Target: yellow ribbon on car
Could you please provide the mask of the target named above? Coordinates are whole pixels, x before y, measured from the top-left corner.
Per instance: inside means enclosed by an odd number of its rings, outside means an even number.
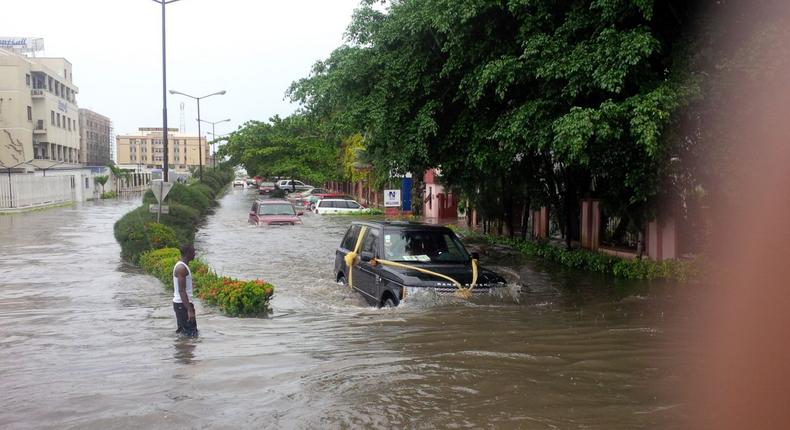
[[[449,281],[457,288],[456,295],[467,300],[473,296],[472,290],[476,286],[478,274],[478,263],[476,259],[472,259],[472,268],[473,276],[472,281],[469,287],[465,287],[458,281],[446,275],[419,267],[412,265],[387,260],[375,259],[371,259],[371,265],[381,264],[386,266],[397,267],[409,270],[414,270],[425,274],[442,278]]]
[[[450,282],[457,288],[456,295],[467,300],[473,296],[472,290],[477,285],[478,271],[478,259],[472,259],[472,281],[469,287],[465,287],[458,281],[446,275],[416,266],[387,260],[377,259],[373,258],[370,262],[371,265],[381,264],[386,266],[397,267],[409,270],[414,270],[429,275],[441,278]],[[352,268],[357,262],[357,258],[364,237],[368,227],[362,226],[353,251],[349,252],[344,258],[348,271],[348,283],[350,288],[353,288]]]
[[[368,227],[362,226],[360,231],[353,251],[349,252],[344,258],[344,260],[348,269],[348,283],[350,288],[353,288],[353,271],[352,267],[355,265],[362,242]]]

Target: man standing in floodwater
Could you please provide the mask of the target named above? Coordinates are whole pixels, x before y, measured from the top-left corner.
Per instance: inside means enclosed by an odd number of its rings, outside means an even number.
[[[178,326],[176,333],[195,338],[198,334],[195,312],[195,308],[193,302],[193,285],[191,272],[187,264],[195,258],[195,252],[194,248],[190,243],[180,248],[181,259],[175,264],[173,271],[173,279],[174,291],[173,304]]]

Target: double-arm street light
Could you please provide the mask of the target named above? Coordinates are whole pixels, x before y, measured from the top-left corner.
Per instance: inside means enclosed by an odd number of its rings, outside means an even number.
[[[166,183],[168,180],[168,171],[169,167],[168,152],[168,134],[167,111],[167,92],[166,69],[166,5],[180,0],[152,0],[161,5],[162,27],[162,76],[163,112],[163,149],[164,153],[163,158],[163,179]]]
[[[213,125],[212,126],[212,130],[211,135],[212,135],[215,140],[216,138],[215,125],[221,123],[225,122],[229,122],[232,120],[230,119],[226,119],[218,121],[213,122],[204,120],[198,119],[199,123],[201,121],[205,123]],[[213,167],[216,167],[216,156],[214,156],[213,163]]]
[[[216,95],[223,95],[227,92],[224,90],[220,91],[203,96],[197,97],[178,91],[170,90],[170,93],[175,95],[176,94],[182,95],[196,100],[197,104],[198,123],[199,153],[200,151],[199,158],[199,175],[201,182],[203,179],[202,173],[203,169],[203,160],[201,128],[200,109],[200,100]]]

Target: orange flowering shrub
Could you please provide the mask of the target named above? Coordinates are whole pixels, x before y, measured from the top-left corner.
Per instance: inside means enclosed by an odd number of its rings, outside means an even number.
[[[190,264],[195,294],[206,303],[217,306],[222,312],[232,316],[251,316],[264,314],[269,311],[269,303],[275,288],[264,280],[241,280],[225,276],[219,276],[200,260],[193,260]],[[179,250],[174,248],[164,248],[147,252],[141,257],[140,262],[144,270],[160,279],[167,287],[172,288],[172,270],[180,255]]]

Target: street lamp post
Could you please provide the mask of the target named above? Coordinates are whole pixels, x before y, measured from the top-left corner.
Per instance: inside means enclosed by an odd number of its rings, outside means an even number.
[[[201,121],[212,125],[212,131],[211,133],[214,139],[216,139],[215,125],[219,123],[228,122],[232,121],[230,120],[232,119],[226,119],[214,122],[203,120],[198,119],[199,123]],[[216,156],[214,156],[213,163],[213,167],[217,168],[216,167]]]
[[[152,0],[161,5],[162,25],[162,83],[163,105],[163,149],[164,153],[163,160],[163,179],[166,183],[168,180],[168,172],[169,166],[168,153],[168,149],[167,98],[166,64],[166,5],[180,0]]]
[[[211,132],[207,132],[212,135],[213,139],[215,142],[220,139],[226,138],[230,134],[225,134],[217,135]],[[215,168],[216,166],[216,149],[214,149],[214,158]]]
[[[203,170],[203,160],[201,128],[200,111],[200,100],[206,98],[216,95],[223,95],[227,92],[224,90],[220,91],[203,96],[197,97],[181,92],[173,90],[170,90],[170,93],[175,95],[176,94],[182,95],[196,100],[197,104],[198,122],[199,164],[199,175],[201,182],[203,178],[202,174]]]

